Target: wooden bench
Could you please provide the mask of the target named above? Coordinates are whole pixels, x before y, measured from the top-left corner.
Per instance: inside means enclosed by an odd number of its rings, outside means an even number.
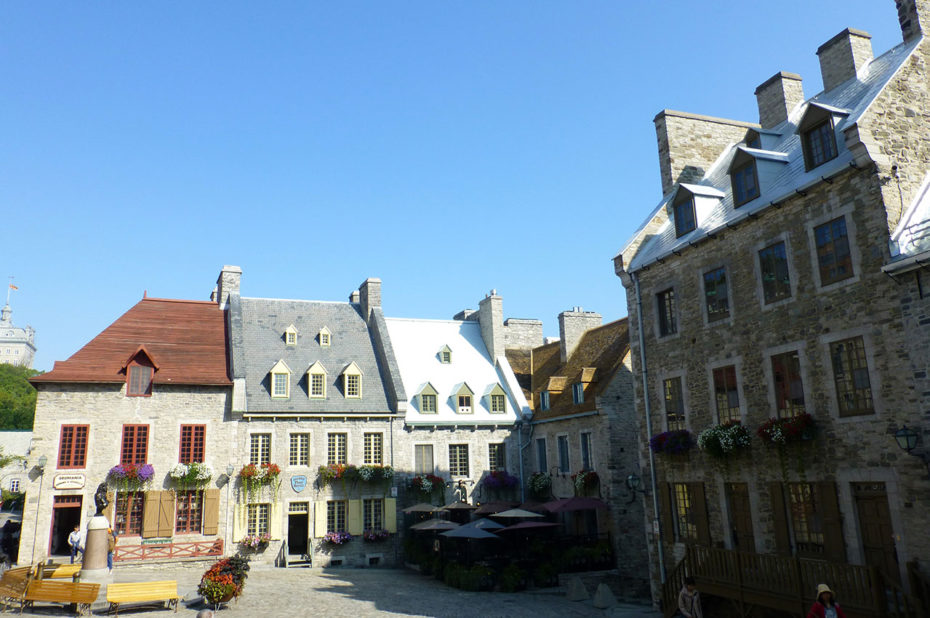
[[[29,581],[32,579],[32,566],[26,566],[6,570],[0,578],[0,603],[3,607],[4,613],[8,606],[14,603],[18,603],[22,607],[23,599],[25,595]]]
[[[31,580],[28,585],[24,599],[24,605],[32,606],[35,601],[68,604],[76,604],[78,615],[83,615],[90,610],[91,604],[96,600],[99,593],[100,584],[94,583],[79,583],[48,580]]]
[[[178,593],[176,580],[124,583],[114,583],[108,584],[107,591],[108,613],[114,610],[117,616],[120,604],[127,603],[142,603],[165,602],[169,608],[173,606],[174,610],[178,612],[178,604],[181,597]]]
[[[74,580],[79,573],[82,567],[81,563],[70,564],[44,563],[40,563],[36,568],[35,578],[39,580],[50,579],[65,579],[69,578]]]

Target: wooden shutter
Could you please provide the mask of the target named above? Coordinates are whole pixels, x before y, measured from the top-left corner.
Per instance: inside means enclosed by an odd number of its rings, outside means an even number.
[[[384,501],[384,527],[386,531],[393,533],[397,532],[397,512],[396,499],[392,498],[386,498]]]
[[[219,495],[220,495],[219,489],[206,489],[203,493],[202,514],[203,512],[203,535],[214,535],[218,534],[219,509],[220,507]]]
[[[836,485],[832,482],[819,482],[814,484],[816,492],[816,502],[817,514],[821,518],[824,543],[824,555],[827,560],[842,562],[846,561],[845,545],[842,526],[842,520],[838,503]]]
[[[776,548],[776,553],[784,555],[791,555],[791,547],[784,494],[782,483],[773,482],[769,484],[769,491],[772,508],[774,533]]]
[[[246,505],[236,503],[234,507],[233,521],[232,540],[235,543],[245,535],[246,527],[248,525],[244,523],[247,517],[247,509]]]
[[[158,529],[160,502],[161,492],[151,491],[144,492],[142,537],[145,538],[152,538],[158,536]]]
[[[658,515],[661,525],[661,533],[666,542],[674,542],[675,538],[675,533],[672,515],[672,509],[670,497],[670,484],[665,482],[659,482],[658,488],[660,513]]]
[[[347,532],[352,535],[360,535],[363,533],[362,500],[349,500],[347,508],[348,509],[347,518]]]
[[[114,505],[116,498],[116,494],[112,491],[107,491],[106,495],[108,502],[108,506],[104,509],[103,514],[109,522],[111,528],[115,530],[114,509]]]
[[[278,539],[282,538],[282,529],[283,531],[282,521],[283,517],[282,512],[282,502],[275,502],[270,504],[269,509],[269,525],[268,529],[272,539]]]
[[[314,520],[313,538],[321,538],[327,533],[327,503],[324,501],[318,501],[314,503],[314,511],[315,515]]]
[[[711,542],[708,513],[704,488],[704,483],[689,483],[689,491],[691,495],[691,508],[693,520],[695,524],[697,532],[697,543],[704,546],[710,546]]]
[[[157,537],[170,537],[173,535],[175,516],[175,495],[173,491],[162,491],[159,501]]]

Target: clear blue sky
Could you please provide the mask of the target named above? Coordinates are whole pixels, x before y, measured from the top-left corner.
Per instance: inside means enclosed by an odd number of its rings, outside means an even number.
[[[505,316],[541,318],[547,335],[558,335],[557,313],[578,304],[614,320],[626,314],[625,295],[610,260],[661,197],[653,118],[663,107],[756,122],[755,87],[780,69],[801,73],[808,97],[822,89],[815,49],[847,25],[871,32],[876,55],[901,42],[893,0],[780,0],[776,2],[273,2],[10,2],[0,4],[0,202],[2,209],[0,276],[15,275],[13,322],[37,328],[37,369],[67,358],[143,296],[206,299],[223,264],[241,265],[246,296],[343,300],[369,275],[382,278],[384,311],[394,317],[449,318],[495,287],[503,297]]]

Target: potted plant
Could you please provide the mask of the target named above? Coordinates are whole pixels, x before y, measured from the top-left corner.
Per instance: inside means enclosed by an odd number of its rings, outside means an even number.
[[[431,494],[445,486],[445,482],[443,478],[432,474],[425,474],[415,476],[411,479],[409,485],[411,489],[427,494]]]
[[[584,495],[587,491],[596,487],[599,482],[599,477],[597,473],[591,469],[587,471],[580,471],[571,476],[575,489],[576,495]]]
[[[259,465],[250,463],[244,466],[239,473],[243,488],[245,489],[249,502],[254,502],[261,490],[265,487],[271,487],[273,500],[277,502],[277,493],[281,483],[280,478],[281,471],[279,466],[273,463],[263,463]]]
[[[700,449],[712,457],[725,461],[729,457],[744,449],[748,449],[751,444],[751,436],[748,429],[738,421],[732,421],[726,423],[715,425],[704,430],[699,434],[697,442]]]
[[[394,475],[394,471],[391,466],[377,465],[364,465],[357,468],[357,473],[358,479],[364,482],[375,483],[383,481],[390,481]]]
[[[211,468],[206,464],[198,462],[192,462],[187,464],[183,463],[179,463],[175,465],[169,470],[168,475],[172,482],[182,489],[197,488],[201,488],[207,485],[212,478],[213,472]]]
[[[338,546],[349,542],[353,537],[347,532],[327,532],[323,537],[322,541],[324,545],[331,546]]]
[[[528,487],[531,493],[537,498],[541,498],[548,496],[551,486],[551,477],[548,473],[538,472],[531,475],[528,482]]]
[[[248,558],[240,556],[233,556],[216,561],[203,576],[198,587],[198,593],[202,595],[206,602],[215,606],[241,596],[249,569]]]
[[[137,491],[142,489],[154,476],[154,467],[150,464],[147,463],[143,464],[120,464],[113,467],[108,471],[107,479],[121,491]]]
[[[650,440],[650,447],[655,454],[676,455],[685,454],[695,446],[695,442],[691,433],[687,430],[671,430],[654,435]]]

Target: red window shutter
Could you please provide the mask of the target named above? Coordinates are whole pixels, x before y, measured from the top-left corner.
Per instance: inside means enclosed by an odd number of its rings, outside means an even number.
[[[776,552],[783,555],[791,555],[791,546],[788,525],[784,493],[782,483],[773,482],[769,484],[769,493],[772,506],[773,522],[773,529],[776,547]]]

